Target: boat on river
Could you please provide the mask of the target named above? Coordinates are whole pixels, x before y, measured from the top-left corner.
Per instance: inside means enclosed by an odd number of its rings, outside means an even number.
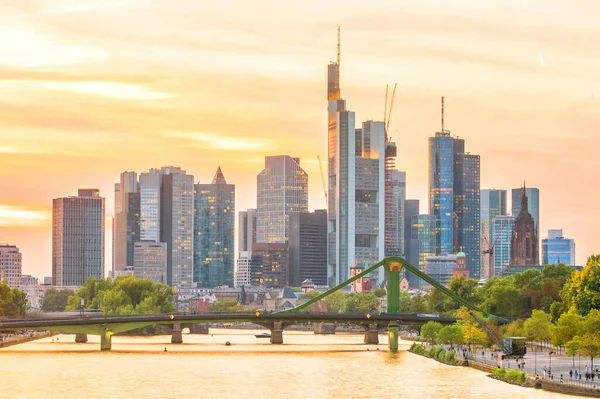
[[[255,337],[258,338],[271,338],[271,334],[267,333],[262,333],[260,334],[255,334]]]

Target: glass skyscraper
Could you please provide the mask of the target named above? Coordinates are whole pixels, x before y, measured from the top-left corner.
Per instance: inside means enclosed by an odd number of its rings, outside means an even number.
[[[542,253],[543,265],[560,263],[566,265],[575,266],[575,243],[573,239],[564,238],[562,234],[562,229],[558,230],[548,230],[548,238],[542,240]]]
[[[194,184],[194,282],[200,287],[211,288],[224,285],[233,286],[234,282],[234,239],[235,211],[235,185],[227,183],[222,172],[219,167],[211,184]]]
[[[449,254],[454,253],[454,184],[454,148],[453,139],[447,131],[442,132],[437,132],[435,137],[429,137],[429,213],[435,217],[435,251],[434,255]]]
[[[486,189],[481,191],[480,213],[481,235],[481,251],[488,250],[494,241],[492,222],[494,217],[506,215],[507,207],[507,190]],[[481,254],[481,266],[482,273],[481,277],[487,279],[494,275],[493,265],[489,265],[489,254]]]
[[[496,276],[502,276],[510,262],[512,238],[516,217],[508,215],[497,215],[492,220],[491,232],[495,239],[489,245],[494,245],[493,252],[493,266],[492,273],[489,278]],[[489,257],[489,253],[483,256]]]
[[[436,247],[436,217],[433,215],[412,215],[411,230],[411,242],[418,250],[418,265],[414,263],[421,271],[425,271],[426,258],[435,255]],[[417,276],[412,276],[413,280],[410,285],[416,288],[424,283],[415,277]],[[411,252],[416,248],[411,248]]]

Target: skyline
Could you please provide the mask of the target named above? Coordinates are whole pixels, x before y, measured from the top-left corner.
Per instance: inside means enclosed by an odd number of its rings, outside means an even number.
[[[71,194],[79,188],[98,188],[107,201],[107,220],[113,216],[113,186],[123,170],[141,171],[168,165],[180,166],[202,183],[209,183],[218,165],[239,191],[236,212],[256,207],[256,178],[268,154],[298,156],[309,177],[309,210],[326,208],[316,156],[327,159],[326,64],[336,57],[336,25],[341,25],[341,91],[349,110],[357,112],[356,120],[382,119],[386,83],[399,82],[389,134],[398,146],[397,168],[407,172],[407,198],[421,199],[421,213],[427,212],[427,139],[441,128],[439,98],[445,95],[445,129],[469,142],[469,150],[481,156],[481,188],[514,189],[523,182],[540,189],[541,240],[549,228],[563,228],[567,237],[576,239],[579,265],[593,252],[600,236],[593,226],[600,222],[596,201],[594,148],[600,147],[600,137],[592,133],[599,120],[594,76],[600,61],[591,51],[600,42],[591,11],[600,7],[589,1],[577,2],[587,7],[585,12],[569,9],[566,2],[512,1],[501,10],[472,1],[449,4],[439,1],[369,6],[358,3],[308,3],[302,6],[263,2],[269,13],[248,5],[182,3],[178,10],[144,1],[95,2],[57,1],[45,8],[42,1],[5,1],[0,9],[12,23],[0,28],[0,41],[7,52],[0,56],[0,105],[3,114],[0,153],[0,240],[21,248],[25,273],[41,277],[51,275],[51,199]],[[151,36],[142,35],[140,27],[146,23],[158,26]],[[110,240],[106,240],[106,254],[111,253]],[[330,12],[335,11],[339,19],[332,22]]]

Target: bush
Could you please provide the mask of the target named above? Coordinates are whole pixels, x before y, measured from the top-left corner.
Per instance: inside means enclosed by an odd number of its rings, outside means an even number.
[[[429,354],[432,356],[430,357],[436,358],[437,355],[441,348],[437,346],[433,346],[429,352]]]
[[[492,373],[494,376],[501,377],[505,377],[506,375],[506,370],[503,368],[495,368]]]
[[[455,359],[455,352],[453,351],[448,351],[445,356],[445,360],[450,361],[454,361]]]
[[[522,383],[526,382],[526,374],[524,372],[520,372],[517,378],[517,382]]]
[[[517,380],[519,376],[520,372],[510,369],[506,374],[506,378],[512,381],[517,381]]]
[[[445,359],[446,351],[442,348],[437,352],[436,357],[437,359],[441,360]]]

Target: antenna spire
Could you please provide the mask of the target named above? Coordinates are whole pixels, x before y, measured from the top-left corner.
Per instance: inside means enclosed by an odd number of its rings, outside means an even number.
[[[337,33],[337,67],[338,65],[337,72],[337,78],[338,84],[339,86],[340,78],[340,26],[338,26]]]
[[[441,132],[444,133],[444,96],[442,96],[441,99]]]

